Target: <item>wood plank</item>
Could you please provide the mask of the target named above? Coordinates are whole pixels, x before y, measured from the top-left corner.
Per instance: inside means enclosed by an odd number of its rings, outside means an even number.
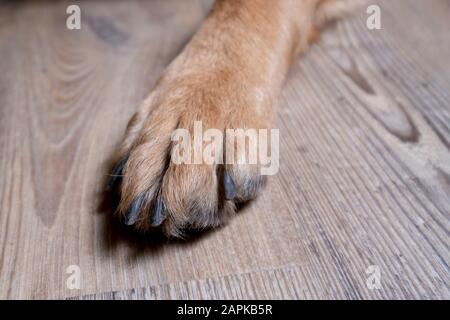
[[[127,121],[141,100],[146,96],[161,72],[197,28],[208,9],[209,2],[190,0],[108,2],[97,0],[82,3],[83,24],[80,32],[65,29],[65,9],[69,2],[33,2],[1,4],[0,19],[0,298],[166,299],[171,298],[273,298],[278,299],[449,298],[450,132],[450,63],[447,58],[450,48],[448,1],[377,0],[382,9],[382,30],[369,31],[365,26],[366,10],[334,26],[293,68],[281,98],[279,120],[281,147],[280,172],[269,180],[268,189],[227,226],[187,242],[168,243],[157,239],[144,240],[127,233],[100,209],[102,187],[109,158],[120,140]],[[75,264],[81,269],[81,290],[68,290],[66,268]],[[380,266],[382,289],[370,290],[366,285],[368,265]]]

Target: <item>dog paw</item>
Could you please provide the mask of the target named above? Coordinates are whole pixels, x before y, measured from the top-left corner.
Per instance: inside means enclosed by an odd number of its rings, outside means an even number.
[[[156,88],[131,119],[126,130],[125,138],[117,154],[114,168],[109,179],[108,188],[116,191],[120,199],[117,211],[124,223],[140,231],[148,231],[159,227],[168,237],[183,237],[186,231],[217,227],[223,224],[235,213],[237,204],[248,201],[256,197],[265,184],[266,178],[261,173],[262,165],[259,156],[254,162],[250,161],[251,149],[259,142],[246,134],[250,132],[257,133],[270,127],[272,110],[271,101],[260,96],[256,88],[245,87],[234,79],[232,75],[220,73],[179,75],[179,71],[173,73],[177,76],[170,76],[170,71],[159,82]],[[233,141],[228,139],[230,129],[237,129],[238,134]],[[184,133],[183,145],[174,140],[176,133]],[[211,157],[205,160],[206,153]],[[240,138],[244,132],[244,141]],[[239,147],[239,141],[244,142]],[[266,156],[272,151],[268,150]]]

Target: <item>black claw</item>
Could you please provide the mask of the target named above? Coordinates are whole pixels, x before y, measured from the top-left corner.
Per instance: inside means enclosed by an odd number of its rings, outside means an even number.
[[[137,220],[142,206],[144,202],[145,196],[146,195],[142,194],[135,199],[128,210],[124,223],[129,226],[133,225]]]
[[[157,197],[157,199],[153,210],[153,214],[151,216],[151,225],[154,227],[160,226],[165,219],[166,217],[165,210],[165,206],[161,198],[162,197]]]
[[[233,200],[236,196],[236,188],[234,183],[231,177],[226,170],[225,172],[224,170],[223,184],[224,182],[225,199],[228,200]]]
[[[107,182],[107,190],[111,191],[112,190],[113,190],[122,179],[123,170],[128,159],[128,157],[122,157],[124,158],[120,159],[114,167]]]

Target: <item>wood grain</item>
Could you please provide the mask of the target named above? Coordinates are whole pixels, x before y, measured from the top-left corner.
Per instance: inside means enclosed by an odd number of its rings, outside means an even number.
[[[280,172],[271,178],[266,192],[237,216],[228,226],[186,242],[168,243],[160,239],[140,239],[126,232],[101,210],[102,188],[110,157],[121,138],[127,121],[139,103],[151,89],[161,72],[197,28],[208,9],[209,1],[112,1],[82,1],[82,30],[70,31],[65,28],[67,2],[1,2],[0,12],[0,298],[168,299],[185,298],[365,299],[450,298],[449,264],[450,166],[450,35],[449,2],[444,0],[420,1],[416,0],[374,1],[382,7],[382,30],[369,31],[365,26],[366,14],[364,8],[353,18],[338,23],[293,67],[280,102],[279,120],[281,147]],[[66,286],[67,268],[75,264],[81,269],[81,289],[69,290]],[[382,289],[370,290],[366,285],[368,265],[380,266]]]

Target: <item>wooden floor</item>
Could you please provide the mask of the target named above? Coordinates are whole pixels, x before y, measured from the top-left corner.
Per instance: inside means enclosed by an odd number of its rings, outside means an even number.
[[[280,173],[270,178],[268,189],[257,201],[246,207],[228,226],[185,243],[138,239],[118,226],[102,208],[102,188],[108,162],[133,111],[150,90],[163,69],[179,51],[198,26],[208,9],[208,4],[196,0],[124,1],[99,1],[81,1],[82,30],[70,31],[65,28],[67,2],[62,1],[0,2],[0,298],[237,298],[312,299],[450,298],[449,255],[450,202],[450,2],[446,0],[397,0],[373,1],[382,7],[382,29],[370,31],[365,25],[367,15],[364,8],[353,18],[336,24],[293,68],[282,95],[278,122],[281,142]],[[81,289],[69,289],[66,284],[72,264],[80,268]],[[379,268],[381,289],[370,289],[366,282],[373,275],[365,272],[373,265]]]

